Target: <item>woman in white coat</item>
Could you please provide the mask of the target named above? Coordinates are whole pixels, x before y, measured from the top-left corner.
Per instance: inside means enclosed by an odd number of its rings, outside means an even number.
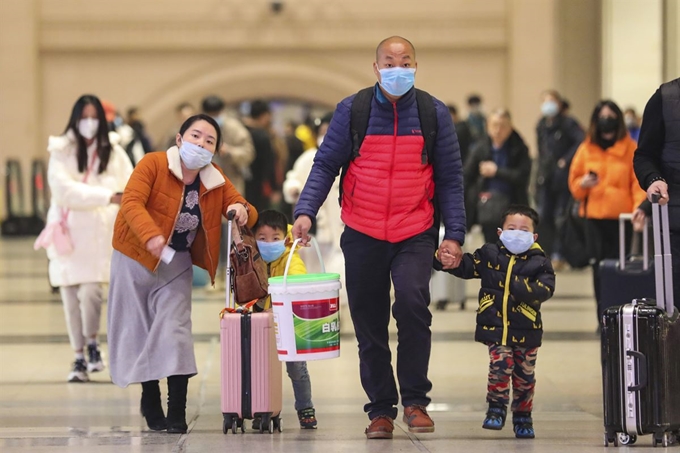
[[[338,242],[345,226],[340,219],[339,192],[339,178],[335,179],[328,197],[319,210],[316,220],[316,232],[315,237],[319,245],[327,272],[339,273],[344,282],[344,258]],[[292,169],[287,172],[282,191],[285,201],[290,204],[296,203],[311,171],[317,148],[312,148],[302,153],[295,162]],[[300,253],[309,272],[320,272],[320,269],[315,268],[316,255],[313,251],[301,248]],[[332,114],[328,114],[321,118],[317,131],[317,145],[321,146],[324,136],[332,118]],[[347,301],[344,290],[340,297],[342,301]]]
[[[133,169],[131,162],[123,149],[117,145],[118,135],[109,132],[105,114],[99,99],[91,94],[79,97],[73,108],[64,135],[49,137],[48,151],[50,155],[48,170],[48,182],[51,192],[51,203],[47,217],[47,223],[58,222],[64,217],[69,230],[72,247],[71,253],[59,254],[53,244],[47,247],[49,262],[49,277],[52,285],[60,288],[71,346],[75,352],[75,361],[68,377],[68,382],[84,382],[88,380],[88,372],[96,372],[105,369],[97,343],[103,292],[102,284],[109,282],[113,227],[122,193]],[[84,349],[87,344],[87,356],[85,361]]]

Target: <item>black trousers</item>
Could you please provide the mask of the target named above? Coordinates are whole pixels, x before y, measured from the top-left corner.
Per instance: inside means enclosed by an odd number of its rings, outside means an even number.
[[[431,400],[427,395],[433,385],[427,378],[431,346],[431,314],[428,307],[430,301],[429,284],[437,237],[435,228],[399,243],[392,243],[375,239],[350,228],[346,227],[341,239],[341,246],[345,257],[347,293],[350,311],[358,342],[361,383],[369,399],[364,408],[370,419],[384,414],[396,419],[399,394],[404,407],[415,404],[427,406]],[[388,327],[390,320],[390,282],[394,285],[395,299],[392,309],[398,331],[397,365],[398,393],[391,363]]]

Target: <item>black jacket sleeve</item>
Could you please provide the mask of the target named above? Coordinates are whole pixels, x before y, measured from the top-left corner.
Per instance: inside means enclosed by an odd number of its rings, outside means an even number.
[[[661,153],[664,145],[665,129],[663,117],[662,99],[660,89],[657,89],[648,102],[644,110],[638,145],[637,149],[634,156],[634,170],[640,185],[643,190],[647,190],[653,178],[662,177],[661,170]]]
[[[552,297],[555,289],[555,274],[549,259],[545,257],[542,257],[543,262],[536,274],[532,277],[524,277],[515,275],[511,284],[511,292],[517,300],[525,301],[536,308],[540,308],[540,304],[544,302]]]

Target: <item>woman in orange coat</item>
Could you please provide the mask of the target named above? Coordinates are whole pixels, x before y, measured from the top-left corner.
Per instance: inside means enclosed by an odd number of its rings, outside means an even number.
[[[571,164],[569,176],[569,188],[574,198],[581,203],[581,215],[588,219],[588,246],[590,255],[594,259],[593,272],[595,295],[599,308],[600,302],[599,264],[602,259],[617,259],[619,239],[618,220],[620,214],[636,211],[645,198],[645,192],[640,188],[633,169],[633,156],[637,146],[628,133],[626,128],[622,111],[613,101],[605,100],[598,103],[593,112],[586,140],[579,147]]]
[[[166,151],[147,154],[137,165],[124,192],[114,231],[108,311],[108,336],[111,376],[114,383],[123,387],[133,383],[142,383],[141,411],[150,429],[183,434],[187,429],[185,414],[188,379],[197,373],[191,329],[191,304],[192,264],[206,269],[214,283],[220,248],[221,217],[233,209],[239,224],[252,226],[257,221],[257,213],[236,190],[217,166],[211,163],[215,150],[220,149],[221,133],[218,124],[210,116],[199,114],[186,120],[176,137],[176,145]],[[161,403],[158,379],[168,378],[168,409],[166,420]]]

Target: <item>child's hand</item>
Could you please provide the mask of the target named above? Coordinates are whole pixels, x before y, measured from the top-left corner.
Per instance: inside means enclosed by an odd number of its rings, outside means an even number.
[[[445,269],[450,268],[454,266],[455,259],[454,255],[451,254],[446,251],[442,251],[440,254],[439,252],[437,257],[442,264]]]

